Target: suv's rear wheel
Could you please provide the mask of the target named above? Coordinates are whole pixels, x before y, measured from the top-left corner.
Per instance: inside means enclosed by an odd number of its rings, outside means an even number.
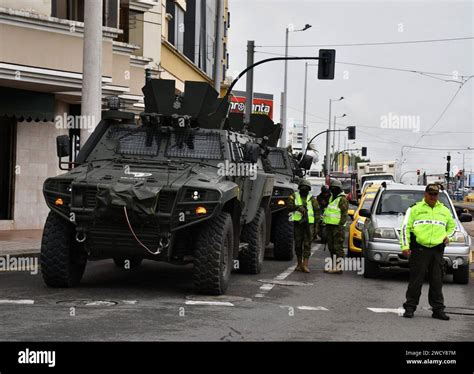
[[[469,282],[469,265],[462,265],[457,268],[458,269],[453,269],[453,282],[459,284],[468,284]]]
[[[194,283],[197,292],[205,294],[218,295],[225,293],[228,286],[232,268],[233,260],[233,232],[232,219],[230,214],[222,212],[215,218],[205,223],[198,234],[194,255],[194,267],[193,271]]]
[[[272,218],[271,240],[274,246],[273,249],[274,260],[288,261],[292,260],[293,256],[294,248],[294,242],[293,223],[288,218],[286,211],[281,211],[274,214]]]
[[[263,208],[259,208],[252,222],[244,226],[241,236],[241,242],[249,244],[239,252],[239,267],[241,272],[249,274],[256,274],[260,273],[263,265],[265,246],[266,233],[265,212]]]
[[[73,287],[78,285],[82,278],[85,268],[87,260],[87,254],[82,245],[76,242],[74,238],[75,231],[74,226],[69,222],[55,213],[50,211],[45,224],[41,247],[40,262],[43,279],[47,286],[52,287]]]
[[[131,258],[119,257],[115,257],[113,260],[116,266],[123,269],[131,269],[140,266],[143,260],[142,258]]]

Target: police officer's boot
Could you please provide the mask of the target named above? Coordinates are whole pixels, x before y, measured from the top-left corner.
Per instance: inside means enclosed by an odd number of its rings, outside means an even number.
[[[302,271],[302,257],[297,257],[297,265],[294,271]]]
[[[304,258],[302,266],[301,271],[305,273],[309,273],[310,271],[308,266],[309,262],[309,258]]]

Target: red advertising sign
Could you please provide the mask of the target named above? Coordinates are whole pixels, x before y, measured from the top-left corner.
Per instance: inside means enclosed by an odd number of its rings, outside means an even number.
[[[268,115],[273,121],[273,95],[267,94],[258,93],[254,93],[253,103],[253,107],[252,114],[259,114]],[[235,113],[244,113],[246,99],[245,96],[245,92],[239,91],[233,91],[233,95],[231,97],[231,105],[230,112]]]

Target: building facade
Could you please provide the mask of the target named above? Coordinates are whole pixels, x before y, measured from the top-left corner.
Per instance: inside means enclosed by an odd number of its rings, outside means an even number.
[[[80,122],[82,78],[84,15],[84,0],[0,0],[0,230],[19,229],[42,229],[48,211],[42,195],[42,184],[47,177],[61,173],[56,156],[55,136],[64,134],[79,137],[81,132],[70,124],[77,123],[91,131],[97,123]],[[221,92],[225,90],[225,76],[228,64],[227,35],[230,19],[227,0],[198,0],[194,1],[176,0],[103,0],[102,31],[102,98],[117,96],[121,99],[122,109],[139,113],[144,109],[141,89],[144,84],[146,67],[150,69],[153,77],[176,80],[176,91],[183,91],[185,80],[206,81]]]

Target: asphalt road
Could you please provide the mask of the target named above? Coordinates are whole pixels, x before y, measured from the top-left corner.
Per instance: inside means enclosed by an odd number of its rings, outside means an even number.
[[[310,262],[311,274],[293,273],[293,262],[278,262],[268,258],[260,275],[233,274],[226,297],[207,297],[193,295],[191,266],[181,267],[145,261],[140,268],[129,270],[116,268],[111,260],[89,262],[81,286],[73,289],[49,289],[43,283],[40,274],[35,275],[25,272],[0,272],[0,341],[162,341],[359,341],[474,341],[474,315],[451,314],[451,321],[432,320],[427,299],[428,284],[424,285],[420,308],[412,320],[403,319],[395,310],[403,304],[408,278],[407,270],[392,269],[376,280],[365,279],[354,272],[346,272],[342,275],[323,274],[324,260],[328,255],[320,244],[315,244]],[[469,285],[454,285],[448,275],[444,289],[445,300],[448,307],[470,308],[474,314],[474,273],[471,269],[471,281]],[[299,282],[291,285],[273,284],[275,280]],[[386,308],[394,310],[376,312],[367,308]],[[200,305],[208,301],[212,305]]]

